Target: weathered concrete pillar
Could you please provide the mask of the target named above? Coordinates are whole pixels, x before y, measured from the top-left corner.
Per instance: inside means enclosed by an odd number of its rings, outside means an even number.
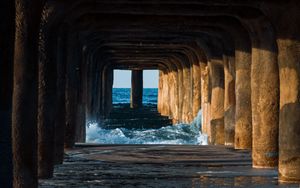
[[[211,121],[210,119],[211,127],[211,143],[214,144],[224,144],[224,138],[225,140],[224,133],[224,68],[222,60],[212,59],[209,62],[210,73],[211,87],[212,91],[211,96]]]
[[[84,106],[82,102],[79,102],[77,109],[77,116],[76,125],[75,138],[75,142],[77,142],[84,143],[85,141],[86,134],[85,119],[85,110]]]
[[[85,59],[84,48],[82,48],[81,53],[82,53],[81,58],[79,74],[80,78],[79,87],[78,100],[78,108],[77,113],[76,136],[75,141],[77,142],[84,143],[86,139],[86,108],[87,88],[87,68],[88,64]]]
[[[192,110],[190,107],[191,98],[190,94],[191,90],[191,71],[189,66],[188,68],[187,64],[183,69],[183,83],[182,88],[183,96],[182,101],[183,99],[183,103],[182,108],[183,106],[182,113],[182,121],[185,123],[189,123],[190,120],[192,115]]]
[[[280,87],[280,99],[279,144],[279,181],[286,182],[296,182],[300,183],[300,119],[299,115],[300,109],[300,70],[299,63],[300,55],[299,51],[300,47],[299,40],[300,42],[299,31],[300,24],[299,11],[299,1],[293,1],[298,5],[296,6],[292,3],[287,7],[289,11],[279,19],[278,29],[279,33],[277,37],[277,42],[279,51],[279,55],[278,59],[279,63]]]
[[[104,116],[105,112],[103,112],[104,107],[105,93],[105,86],[106,88],[105,81],[105,72],[100,67],[99,70],[96,71],[95,76],[93,80],[94,87],[96,88],[93,94],[92,95],[95,100],[93,103],[92,107],[95,115],[98,116],[100,116],[100,120],[97,116],[97,121],[101,120],[105,118]],[[97,72],[100,75],[98,76],[97,77]],[[95,64],[96,64],[96,62],[92,62]]]
[[[209,73],[209,67],[207,64],[203,63],[201,63],[201,93],[202,119],[202,133],[207,134],[210,140],[211,137],[210,132],[210,115],[211,117],[210,108],[210,90]]]
[[[179,67],[177,71],[178,79],[177,85],[178,93],[178,123],[181,123],[182,121],[182,117],[183,101],[183,93],[182,89],[183,83],[183,74],[182,67]]]
[[[234,145],[235,125],[235,66],[234,57],[230,56],[224,56],[224,84],[225,88],[224,113],[224,121],[225,141],[225,145],[229,146],[233,146]]]
[[[194,109],[193,110],[194,106],[193,102],[194,100],[194,91],[193,82],[194,84],[193,79],[193,66],[191,63],[190,68],[190,89],[191,87],[189,94],[189,110],[188,119],[188,123],[192,123],[194,119],[193,111]]]
[[[173,79],[174,81],[172,74],[172,70],[169,70],[168,77],[169,94],[168,100],[169,102],[169,117],[172,118],[173,118],[173,114],[174,98],[174,83]]]
[[[237,48],[235,52],[235,61],[236,75],[235,84],[236,102],[235,123],[235,140],[234,145],[235,149],[252,149],[252,120],[251,97],[251,49],[249,36],[245,35],[238,38],[241,38],[236,43]],[[246,33],[246,31],[241,31],[241,33]]]
[[[66,121],[65,94],[65,79],[66,81],[65,74],[66,69],[64,61],[61,60],[62,56],[63,49],[58,46],[57,57],[58,57],[57,68],[57,83],[56,87],[57,91],[57,97],[55,118],[54,141],[54,164],[62,164],[64,157],[64,147],[65,127]],[[57,43],[61,43],[61,39],[59,39]]]
[[[251,56],[244,54],[238,53],[240,54],[236,54],[237,58],[241,58],[240,62],[236,64],[237,68],[236,73],[236,113],[235,120],[236,118],[235,133],[235,149],[252,149],[252,131],[251,96],[251,80],[250,76],[251,70]]]
[[[93,83],[94,83],[96,79],[92,79],[95,77],[95,70],[93,67],[93,63],[91,62],[90,53],[88,49],[86,47],[85,52],[85,60],[87,68],[87,75],[86,79],[87,84],[86,89],[86,117],[87,121],[92,121],[96,120],[96,117],[93,110],[93,92],[95,88]],[[99,88],[99,85],[98,86]]]
[[[173,72],[174,74],[175,79],[174,82],[174,109],[173,108],[174,113],[173,124],[178,124],[179,122],[179,99],[180,101],[179,96],[179,87],[178,89],[179,85],[178,83],[179,81],[179,74],[178,69]]]
[[[170,113],[169,102],[169,96],[170,98],[169,94],[170,90],[168,89],[170,89],[168,80],[168,76],[169,74],[167,70],[165,70],[163,76],[163,83],[162,102],[163,100],[162,107],[162,115],[168,116],[170,115],[169,111]]]
[[[170,100],[169,98],[170,104],[170,108],[171,116],[173,123],[174,124],[178,123],[178,95],[177,74],[176,70],[172,70],[169,74],[171,75],[169,75],[170,93]]]
[[[277,51],[275,38],[271,24],[262,18],[252,23],[252,39],[253,43],[252,52],[251,77],[251,96],[252,108],[253,140],[252,151],[253,167],[260,168],[276,167],[278,163],[278,143],[279,97],[279,76],[277,58]]]
[[[66,117],[65,134],[64,147],[68,149],[69,148],[73,148],[75,144],[76,122],[77,118],[78,102],[78,88],[79,78],[78,80],[79,63],[80,57],[77,56],[80,54],[79,45],[76,36],[74,35],[73,37],[69,36],[68,43],[67,61],[66,74]]]
[[[87,68],[87,101],[86,99],[87,105],[87,120],[90,121],[96,121],[100,120],[101,116],[101,112],[102,108],[101,104],[102,94],[102,73],[99,69],[99,65],[98,65],[96,60],[94,60],[93,55],[93,54],[90,49],[85,49],[86,55],[86,63],[88,67]]]
[[[87,89],[88,91],[87,84],[87,63],[85,59],[83,58],[81,63],[80,80],[81,80],[80,84],[79,103],[78,111],[77,130],[77,135],[76,142],[79,142],[84,143],[86,140],[86,128],[87,110]]]
[[[84,143],[85,141],[86,134],[85,113],[85,107],[82,101],[82,99],[79,99],[77,113],[76,127],[75,138],[75,142],[77,142]]]
[[[171,99],[173,94],[173,87],[171,86],[173,86],[172,82],[173,84],[172,79],[173,81],[172,76],[172,72],[173,71],[169,70],[166,76],[167,76],[166,78],[167,83],[166,83],[168,87],[167,98],[165,98],[166,100],[167,110],[166,112],[169,117],[172,117],[173,114],[172,107]]]
[[[162,79],[163,75],[163,71],[161,70],[159,70],[159,75],[158,90],[158,97],[157,108],[159,113],[162,113],[162,97],[163,81],[163,77]]]
[[[103,90],[103,108],[104,116],[108,116],[111,111],[113,107],[112,106],[112,96],[113,78],[113,69],[110,67],[105,67],[105,69],[103,71],[103,81],[102,81],[104,85]]]
[[[142,107],[143,97],[143,71],[141,70],[132,70],[131,83],[131,94],[130,99],[131,105],[130,103],[131,108],[138,108]]]
[[[197,115],[201,107],[201,72],[200,63],[198,62],[194,62],[193,65],[192,69],[193,71],[193,103],[192,101],[193,107],[193,118],[197,117]]]
[[[53,49],[55,44],[52,33],[48,33],[47,29],[47,24],[49,17],[51,13],[48,8],[48,6],[45,6],[43,12],[40,29],[39,54],[39,66],[38,101],[38,174],[39,178],[50,178],[53,176],[54,164],[54,135],[55,121],[56,99],[57,94],[56,91],[56,83],[57,73],[56,64],[54,60],[53,53]]]
[[[37,70],[38,64],[38,33],[41,14],[42,4],[41,6],[42,1],[35,0],[31,1],[25,0],[16,0],[16,22],[15,43],[14,66],[14,78],[12,124],[13,149],[14,171],[14,188],[29,187],[34,188],[38,186],[37,177],[37,98],[38,85],[37,78],[38,74]]]
[[[63,36],[59,36],[57,40],[57,84],[56,82],[57,96],[56,106],[55,117],[55,121],[54,146],[55,144],[54,151],[54,163],[57,164],[61,164],[63,163],[64,155],[64,133],[65,135],[66,113],[65,92],[66,88],[65,84],[66,80],[65,76],[66,74],[66,37],[62,35]]]
[[[299,76],[300,78],[299,58],[300,58],[299,54],[294,51],[295,47],[299,46],[299,42],[288,39],[278,39],[279,50],[280,81],[280,110],[279,133],[279,173],[280,181],[300,182],[300,125],[300,120],[299,116],[300,108],[299,96],[300,90],[300,83]]]
[[[0,44],[0,87],[1,85],[0,94],[0,151],[0,180],[1,184],[4,188],[8,187],[8,188],[12,187],[13,172],[12,157],[12,152],[11,121],[12,99],[13,77],[13,61],[14,29],[15,25],[14,20],[15,15],[14,8],[14,1],[6,0],[0,2],[0,16],[2,19],[0,25],[0,32],[2,36]]]

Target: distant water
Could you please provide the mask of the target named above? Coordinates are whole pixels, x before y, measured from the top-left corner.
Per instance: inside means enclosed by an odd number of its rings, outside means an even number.
[[[202,114],[200,110],[197,117],[192,124],[180,124],[173,126],[169,126],[163,127],[159,129],[144,129],[134,130],[123,128],[109,129],[105,129],[101,127],[101,123],[90,122],[87,126],[87,136],[86,141],[89,143],[114,144],[176,144],[183,145],[181,144],[194,145],[207,145],[207,136],[200,133],[201,127],[201,120]],[[130,89],[126,88],[113,88],[113,104],[124,103],[130,103]],[[157,104],[157,97],[158,89],[143,89],[143,104]]]
[[[130,88],[113,88],[113,102],[114,104],[121,103],[130,103]],[[158,89],[156,88],[144,88],[143,91],[143,103],[146,104],[157,104]]]

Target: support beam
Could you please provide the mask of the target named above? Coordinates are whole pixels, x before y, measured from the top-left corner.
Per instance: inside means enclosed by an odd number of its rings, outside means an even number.
[[[130,103],[131,108],[138,108],[142,107],[143,93],[143,71],[141,70],[132,70],[131,85],[131,94]]]
[[[242,39],[238,41],[237,46],[239,45],[242,50],[236,49],[235,54],[235,61],[236,75],[235,84],[236,102],[235,125],[235,138],[234,145],[235,149],[252,149],[252,120],[251,97],[251,49],[249,40],[249,37],[245,35],[245,37],[238,37]]]
[[[202,119],[202,133],[207,134],[209,139],[210,137],[211,139],[210,130],[210,114],[211,116],[210,109],[210,90],[209,71],[209,65],[208,67],[207,63],[202,63],[201,66],[201,93]]]
[[[199,62],[195,62],[194,64],[193,62],[193,69],[192,67],[193,73],[193,103],[192,101],[193,109],[193,118],[196,118],[200,109],[201,109],[201,71],[200,64]]]
[[[159,70],[159,75],[158,90],[158,97],[157,108],[159,113],[162,113],[162,99],[163,83],[163,71],[161,70]]]
[[[75,144],[76,123],[77,119],[78,105],[78,90],[79,90],[78,86],[79,78],[78,79],[79,73],[79,61],[81,60],[80,56],[81,52],[80,53],[78,39],[75,35],[73,37],[69,36],[69,38],[68,43],[69,43],[67,55],[68,59],[67,58],[66,77],[66,94],[65,92],[66,100],[66,119],[65,134],[64,147],[67,148],[73,148]]]
[[[35,0],[31,1],[25,0],[16,0],[16,24],[15,43],[14,66],[14,79],[13,99],[12,122],[13,151],[14,171],[14,188],[20,188],[27,187],[34,188],[38,186],[37,171],[37,123],[38,81],[38,74],[37,70],[38,64],[38,35],[42,6],[42,1]]]
[[[235,73],[235,66],[234,57],[230,56],[224,55],[223,60],[224,58],[224,75],[225,81],[224,79],[225,85],[225,92],[224,97],[225,95],[224,106],[224,127],[225,141],[225,145],[232,147],[234,146],[235,125]]]
[[[299,114],[300,110],[300,70],[299,63],[300,55],[299,51],[300,47],[299,43],[300,39],[299,32],[300,27],[299,6],[299,1],[297,1],[298,7],[291,3],[287,7],[289,11],[282,15],[278,22],[279,24],[278,29],[279,33],[277,41],[279,52],[278,60],[279,62],[280,90],[280,103],[279,126],[279,181],[284,182],[295,182],[300,183],[300,118]]]
[[[38,121],[38,177],[42,179],[50,178],[53,176],[54,166],[54,150],[55,146],[54,142],[55,126],[55,116],[57,98],[57,70],[56,59],[54,55],[56,51],[54,50],[56,46],[56,42],[54,34],[56,32],[51,32],[48,28],[49,19],[53,16],[53,10],[48,4],[44,6],[40,27],[39,40],[39,52],[38,77]]]
[[[210,69],[211,89],[212,89],[211,98],[211,118],[210,122],[211,130],[211,143],[217,145],[224,145],[225,140],[224,129],[224,69],[222,63],[224,61],[220,60],[212,59],[209,63]]]
[[[171,112],[170,116],[173,121],[173,125],[174,124],[178,123],[178,93],[177,78],[177,74],[176,70],[172,70],[169,74],[170,74],[169,78],[170,90],[170,95],[169,99],[170,103],[170,112]]]
[[[170,114],[169,96],[170,88],[168,79],[169,75],[168,71],[166,70],[165,69],[163,76],[163,82],[162,99],[162,115],[167,116],[171,115]]]
[[[286,40],[282,39],[278,41],[279,47],[283,49],[279,55],[280,75],[280,80],[282,84],[280,87],[280,110],[279,133],[279,175],[280,181],[300,182],[300,126],[300,119],[299,115],[300,107],[299,97],[300,89],[300,80],[299,82],[300,69],[298,65],[299,53],[296,57],[293,53],[293,48],[299,44],[287,39]]]
[[[183,100],[182,115],[182,119],[183,123],[190,123],[192,118],[192,113],[191,102],[192,104],[191,97],[191,91],[192,93],[191,85],[192,75],[191,69],[189,66],[185,65],[183,68],[183,84],[181,89],[183,93]]]
[[[278,164],[278,132],[279,116],[278,118],[279,110],[279,86],[278,57],[275,37],[272,26],[267,20],[261,19],[253,22],[252,33],[253,46],[252,51],[251,78],[251,91],[252,113],[252,120],[253,126],[252,130],[253,136],[252,154],[253,160],[253,167],[258,168],[275,168]]]
[[[66,37],[59,36],[57,40],[57,91],[57,95],[56,108],[57,106],[55,117],[55,130],[54,137],[55,135],[54,142],[55,145],[54,150],[54,163],[57,164],[61,164],[63,163],[64,155],[64,142],[66,118],[65,89],[66,89],[65,84],[66,64],[64,63],[67,57],[63,55],[66,51]]]

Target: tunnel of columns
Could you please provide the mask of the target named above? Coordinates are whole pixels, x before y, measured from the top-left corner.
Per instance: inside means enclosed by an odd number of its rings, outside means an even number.
[[[186,1],[174,0],[161,1],[155,0],[140,1],[128,0],[107,1],[103,0],[75,0],[71,1],[41,0],[1,0],[0,5],[1,22],[0,49],[1,82],[0,179],[2,185],[18,187],[37,187],[38,178],[52,178],[54,165],[62,163],[65,149],[74,147],[75,142],[84,142],[86,121],[102,121],[112,109],[112,97],[113,69],[132,69],[133,81],[132,107],[137,107],[141,104],[139,92],[142,70],[159,69],[158,111],[163,115],[169,116],[174,123],[190,123],[197,115],[198,111],[202,109],[202,132],[208,135],[210,145],[224,145],[238,149],[249,149],[252,153],[253,168],[278,168],[280,182],[300,182],[300,176],[300,7],[299,0],[273,1],[245,0],[190,0]]]

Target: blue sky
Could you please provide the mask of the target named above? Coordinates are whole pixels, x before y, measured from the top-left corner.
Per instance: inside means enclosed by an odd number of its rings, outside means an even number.
[[[130,88],[131,86],[131,71],[125,70],[114,70],[114,82],[113,87],[116,88]],[[158,70],[144,70],[143,72],[143,76],[144,88],[157,88],[158,86],[158,77],[159,73]]]

